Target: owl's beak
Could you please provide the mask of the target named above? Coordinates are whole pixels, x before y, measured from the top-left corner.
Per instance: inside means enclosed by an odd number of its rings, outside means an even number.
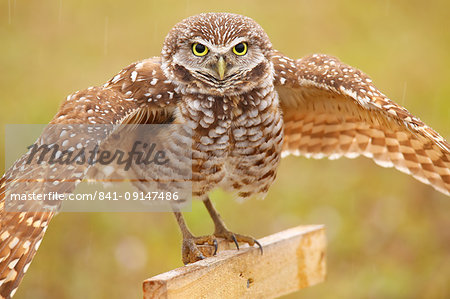
[[[216,66],[217,68],[217,72],[221,81],[222,79],[223,81],[226,70],[226,63],[223,57],[221,55],[217,62]]]

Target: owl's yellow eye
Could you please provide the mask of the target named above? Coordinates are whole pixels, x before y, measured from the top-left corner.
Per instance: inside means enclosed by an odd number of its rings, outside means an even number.
[[[233,53],[237,55],[241,56],[246,54],[248,49],[247,43],[243,42],[238,44],[233,47]]]
[[[208,52],[209,51],[207,47],[205,45],[198,43],[194,43],[192,46],[192,50],[194,54],[194,55],[199,56],[205,56]]]

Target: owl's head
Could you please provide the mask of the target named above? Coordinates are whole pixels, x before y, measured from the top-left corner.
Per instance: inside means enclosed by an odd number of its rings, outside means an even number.
[[[207,13],[190,17],[175,25],[166,37],[162,51],[162,68],[166,76],[180,88],[189,93],[198,93],[216,95],[236,95],[244,93],[272,81],[273,73],[273,66],[270,60],[272,46],[266,33],[256,22],[245,16],[227,13]]]

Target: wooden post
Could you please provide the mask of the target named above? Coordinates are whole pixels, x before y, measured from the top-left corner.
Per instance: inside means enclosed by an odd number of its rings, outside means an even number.
[[[309,226],[299,226],[263,238],[259,240],[264,250],[263,256],[258,248],[254,247],[242,246],[241,250],[227,250],[219,252],[216,256],[163,273],[143,281],[144,299],[155,298],[275,298],[324,281],[326,272],[325,256],[326,242],[324,227],[320,225],[311,225]]]

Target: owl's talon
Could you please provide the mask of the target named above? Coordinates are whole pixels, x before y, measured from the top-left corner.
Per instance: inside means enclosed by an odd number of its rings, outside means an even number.
[[[234,234],[232,234],[232,239],[234,242],[236,246],[237,250],[241,249],[239,247],[239,246],[238,242]]]
[[[188,237],[183,240],[183,246],[182,250],[183,262],[185,264],[193,263],[206,258],[204,254],[200,250],[198,246],[201,245],[208,245],[214,247],[214,251],[213,255],[216,255],[218,248],[218,243],[216,237],[212,235],[208,235],[206,236],[202,236],[196,237],[192,236]],[[210,256],[211,253],[207,253],[207,256]]]
[[[261,254],[263,254],[263,250],[262,246],[257,240],[252,237],[238,234],[235,234],[229,231],[225,228],[221,228],[220,231],[215,233],[214,235],[219,238],[222,238],[229,242],[234,242],[238,251],[239,249],[240,251],[239,242],[243,243],[247,243],[249,246],[253,246],[256,244],[259,248],[261,252]]]
[[[214,251],[213,255],[216,255],[218,248],[218,244],[217,239],[214,238]]]
[[[261,254],[262,256],[263,254],[263,248],[261,244],[260,245],[260,241],[259,243],[255,238],[254,240],[255,244],[257,244],[260,250]]]
[[[197,261],[205,259],[205,257],[198,248],[196,243],[195,238],[188,238],[183,240],[182,253],[182,258],[183,262],[185,265],[191,263],[197,262]]]

